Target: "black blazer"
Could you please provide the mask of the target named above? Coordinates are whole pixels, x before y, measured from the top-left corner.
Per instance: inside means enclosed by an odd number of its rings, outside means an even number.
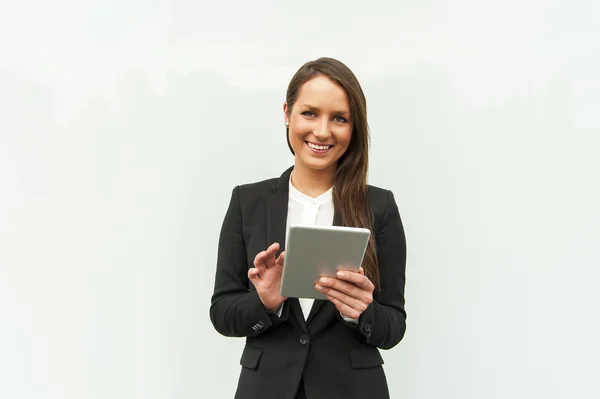
[[[293,399],[302,379],[308,399],[359,398],[379,399],[389,397],[386,379],[382,366],[383,360],[378,349],[390,349],[399,343],[404,336],[406,315],[404,298],[406,247],[404,230],[392,192],[371,186],[368,187],[368,196],[374,216],[374,229],[381,281],[380,289],[373,293],[374,301],[359,318],[358,324],[345,322],[333,304],[329,301],[315,300],[306,323],[298,299],[287,298],[280,318],[265,310],[253,285],[247,277],[248,268],[252,268],[255,256],[274,242],[280,243],[280,251],[284,251],[290,173],[293,168],[289,168],[281,177],[235,187],[223,223],[220,235],[214,292],[211,300],[210,317],[215,329],[224,336],[246,337],[246,344],[240,360],[241,370],[235,398]],[[334,224],[339,225],[340,216],[336,214]]]

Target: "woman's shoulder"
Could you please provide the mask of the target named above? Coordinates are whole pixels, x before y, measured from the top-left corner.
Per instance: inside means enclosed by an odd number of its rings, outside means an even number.
[[[370,201],[372,202],[374,201],[378,203],[383,202],[384,204],[388,202],[392,194],[390,190],[382,187],[371,185],[367,185],[367,190]]]
[[[279,190],[287,190],[289,185],[289,177],[291,172],[291,168],[283,172],[282,176],[248,182],[237,185],[234,189],[238,191],[239,195],[247,199],[258,198],[264,198],[266,195],[271,194]]]
[[[391,190],[382,187],[376,186],[369,184],[367,184],[367,188],[369,195],[374,196],[385,196],[389,195],[390,191]]]
[[[269,178],[269,179],[247,182],[239,184],[239,189],[245,192],[256,192],[256,191],[260,192],[271,189],[276,186],[276,184],[279,178]]]
[[[372,185],[367,185],[368,199],[372,209],[376,217],[384,215],[388,212],[388,210],[397,207],[394,195],[391,190],[384,188]]]

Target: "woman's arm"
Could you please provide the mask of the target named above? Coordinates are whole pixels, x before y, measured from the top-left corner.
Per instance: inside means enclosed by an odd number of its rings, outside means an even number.
[[[384,349],[390,349],[399,343],[405,335],[406,327],[405,296],[406,239],[403,226],[392,191],[388,191],[388,197],[387,206],[376,235],[376,244],[380,275],[380,288],[374,292],[374,300],[361,315],[359,319],[358,328],[368,344]]]
[[[239,197],[240,187],[236,186],[233,190],[230,202],[220,232],[214,290],[211,300],[210,317],[215,329],[222,335],[235,337],[256,336],[264,332],[270,327],[281,323],[287,319],[289,311],[288,306],[284,305],[280,317],[273,313],[266,310],[256,290],[249,283],[247,253],[242,228],[242,216]]]
[[[380,275],[380,289],[375,293],[373,284],[364,274],[362,270],[358,273],[354,272],[339,271],[336,278],[322,278],[315,284],[315,289],[326,294],[327,298],[335,305],[340,314],[340,320],[351,328],[358,328],[360,333],[364,336],[366,343],[383,349],[390,349],[400,342],[404,335],[406,329],[404,303],[406,248],[405,237],[397,206],[392,193],[388,191],[386,209],[380,221],[376,226],[376,244]]]

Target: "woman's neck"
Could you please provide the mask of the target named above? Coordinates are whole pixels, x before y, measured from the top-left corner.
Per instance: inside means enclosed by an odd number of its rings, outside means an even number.
[[[310,197],[315,198],[326,192],[332,187],[335,169],[327,170],[316,170],[304,167],[295,166],[292,172],[291,179],[293,185],[297,190]]]

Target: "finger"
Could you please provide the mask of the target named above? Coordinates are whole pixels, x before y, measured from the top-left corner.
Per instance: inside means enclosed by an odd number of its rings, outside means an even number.
[[[280,266],[283,266],[285,261],[285,251],[283,251],[279,256],[277,259],[276,263]]]
[[[266,251],[260,251],[255,257],[253,265],[254,264],[257,268],[259,265],[263,265],[266,257]]]
[[[340,302],[353,309],[360,311],[361,313],[367,308],[368,304],[361,300],[361,299],[350,296],[340,291],[332,289],[328,289],[325,295],[329,298],[334,298]]]
[[[364,290],[371,292],[374,290],[374,286],[370,280],[365,275],[356,272],[344,271],[338,271],[337,274],[338,279],[340,279],[354,284]]]
[[[266,251],[269,253],[275,254],[279,249],[279,243],[275,242],[268,247]]]
[[[319,279],[318,283],[326,287],[340,291],[348,295],[352,296],[356,298],[360,298],[364,296],[364,290],[354,284],[340,279],[327,277],[324,277]]]
[[[337,310],[342,314],[353,319],[358,319],[362,313],[355,309],[347,305],[335,298],[327,298],[335,305]]]
[[[363,267],[360,267],[359,269],[359,273],[362,275],[364,275],[364,271]]]
[[[267,259],[271,254],[275,254],[276,252],[279,248],[279,244],[278,243],[274,243],[265,250],[258,253],[255,257],[254,261],[254,265],[262,264],[266,263]]]
[[[259,269],[257,268],[252,268],[248,270],[248,278],[251,280],[256,280],[260,278],[259,271]]]
[[[265,252],[266,252],[266,257],[265,255],[264,263],[267,268],[274,266],[274,265],[276,261],[275,255],[276,257],[276,253],[279,249],[279,245],[278,243],[274,243],[269,246]]]

